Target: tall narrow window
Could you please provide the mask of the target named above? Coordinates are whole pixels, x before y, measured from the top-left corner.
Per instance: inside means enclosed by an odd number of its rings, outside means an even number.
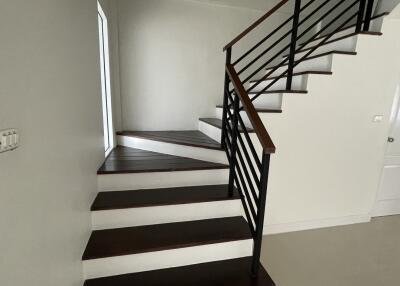
[[[106,157],[114,147],[114,138],[112,114],[111,101],[110,74],[109,50],[108,31],[108,25],[107,18],[99,2],[98,5],[98,15],[99,35],[100,57],[101,88],[102,98],[103,119],[104,135],[104,144]]]

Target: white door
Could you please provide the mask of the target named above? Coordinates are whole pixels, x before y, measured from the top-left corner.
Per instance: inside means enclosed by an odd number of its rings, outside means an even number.
[[[102,98],[103,118],[104,140],[105,155],[107,156],[115,146],[114,143],[114,136],[112,115],[111,98],[111,88],[110,71],[109,52],[108,29],[108,25],[107,18],[100,4],[98,2],[98,15],[99,35],[100,57],[101,86]]]
[[[381,181],[376,203],[372,213],[373,216],[382,216],[400,214],[400,85],[397,89],[394,103],[391,116],[391,131],[388,140],[384,166],[383,167]]]

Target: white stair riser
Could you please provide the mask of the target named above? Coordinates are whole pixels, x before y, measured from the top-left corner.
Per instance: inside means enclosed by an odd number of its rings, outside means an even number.
[[[209,202],[188,204],[148,207],[134,208],[114,210],[96,211],[92,211],[92,225],[94,230],[129,227],[147,225],[189,221],[207,219],[228,217],[239,216],[243,215],[242,211],[241,200],[227,200],[225,201]]]
[[[114,257],[89,260],[84,261],[83,264],[85,279],[90,279],[132,273],[183,266],[196,264],[252,256],[253,240],[245,240],[196,246],[169,250]]]
[[[248,126],[252,126],[252,125],[248,117],[246,112],[245,111],[241,111],[240,113],[241,117],[244,122],[245,125]],[[222,119],[222,112],[223,112],[222,108],[216,108],[216,117],[220,119]],[[251,134],[250,135],[251,137]]]
[[[308,76],[306,75],[300,75],[298,76],[294,76],[292,82],[292,90],[306,90],[307,88],[307,82]],[[287,77],[283,77],[275,82],[272,86],[267,89],[269,90],[284,90],[286,89],[287,81]],[[265,87],[266,87],[272,83],[275,79],[270,80],[264,81],[259,84],[251,91],[256,92],[262,91]],[[257,83],[252,83],[248,86],[250,87],[256,84]]]
[[[251,139],[252,143],[256,150],[259,150],[261,153],[261,146],[258,139],[256,134],[254,133],[249,133],[250,141]],[[209,136],[213,134],[216,134],[216,136],[220,136],[221,132],[221,130],[220,129],[208,124],[207,124],[206,128],[202,128],[205,130],[207,129],[206,133],[207,132],[210,132],[210,135],[207,136]],[[247,141],[245,140],[245,136],[241,132],[243,140],[247,146]],[[249,153],[250,151],[250,150],[248,146],[246,147]],[[205,122],[204,124],[206,124]],[[240,144],[239,145],[240,147]]]
[[[202,121],[199,121],[199,131],[200,131],[209,137],[218,142],[221,142],[221,129],[220,129]]]
[[[117,136],[118,144],[124,146],[134,148],[166,154],[177,156],[186,157],[201,160],[219,163],[227,164],[228,162],[225,153],[222,151],[210,149],[188,146],[181,145],[172,143],[162,142],[146,139],[132,137],[126,136]]]
[[[98,175],[98,191],[117,191],[141,189],[160,188],[206,185],[211,185],[226,184],[228,180],[229,170],[227,169],[214,169],[212,170],[182,171],[166,172],[154,172],[125,174],[120,174]]]
[[[315,71],[320,71],[331,72],[332,62],[332,55],[326,55],[328,56],[324,56],[304,61],[300,63],[294,68],[294,72]],[[279,68],[270,75],[273,76],[277,76],[281,74],[286,71],[287,71],[287,66],[284,66]],[[267,70],[266,73],[270,73],[270,70]]]
[[[356,46],[358,37],[357,36],[353,36],[347,38],[323,45],[317,48],[311,55],[321,54],[324,53],[337,50],[338,51],[354,52],[356,50]],[[310,50],[299,53],[297,53],[295,59],[300,59],[304,56],[310,52]],[[319,41],[308,44],[305,48],[313,47],[314,46],[321,42],[321,40]],[[331,42],[331,39],[327,40]]]
[[[283,94],[279,93],[277,94],[265,94],[261,95],[256,99],[253,102],[253,104],[257,110],[257,108],[264,109],[270,109],[281,110],[282,106]],[[240,112],[244,121],[246,118],[245,124],[247,124],[247,126],[251,126],[251,125],[244,111]],[[217,108],[217,118],[221,119],[222,117],[222,108]],[[252,98],[255,95],[251,95]]]
[[[282,106],[283,94],[262,94],[253,101],[255,108],[278,109],[282,109]],[[256,95],[252,95],[251,98],[252,98]]]
[[[370,31],[377,32],[381,32],[383,23],[384,17],[379,17],[381,18],[376,19],[372,21],[371,20]]]
[[[251,126],[251,123],[245,111],[241,111],[240,114],[246,126]],[[220,119],[222,119],[222,117],[223,109],[221,108],[216,108],[216,117]]]

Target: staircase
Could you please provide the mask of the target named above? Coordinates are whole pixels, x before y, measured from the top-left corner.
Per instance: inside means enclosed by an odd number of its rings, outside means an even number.
[[[225,47],[226,57],[223,104],[216,107],[216,118],[200,118],[198,130],[184,131],[125,131],[117,133],[119,146],[115,148],[98,171],[98,194],[91,208],[93,231],[82,258],[86,286],[136,285],[157,286],[165,285],[254,286],[264,286],[275,285],[260,261],[270,159],[276,148],[260,116],[265,113],[283,116],[282,97],[307,93],[308,80],[314,76],[331,76],[335,56],[355,56],[359,37],[381,36],[380,29],[385,13],[373,16],[374,0],[364,0],[319,1],[283,0],[232,41]],[[293,15],[276,28],[270,30],[263,39],[252,42],[246,38],[258,29],[268,26],[269,17],[287,5],[293,10]],[[234,50],[240,41],[239,53]],[[243,44],[248,46],[243,54]]]

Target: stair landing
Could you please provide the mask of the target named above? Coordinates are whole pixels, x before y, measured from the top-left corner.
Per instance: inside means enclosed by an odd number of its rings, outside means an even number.
[[[196,130],[189,130],[187,131],[127,131],[117,132],[117,135],[122,136],[134,137],[156,141],[181,145],[195,147],[217,150],[222,150],[220,144],[212,139],[201,132]]]
[[[133,173],[156,172],[186,171],[197,170],[228,169],[229,166],[222,164],[182,157],[147,151],[139,149],[119,146],[117,146],[110,154],[97,172],[99,175],[112,174]]]

